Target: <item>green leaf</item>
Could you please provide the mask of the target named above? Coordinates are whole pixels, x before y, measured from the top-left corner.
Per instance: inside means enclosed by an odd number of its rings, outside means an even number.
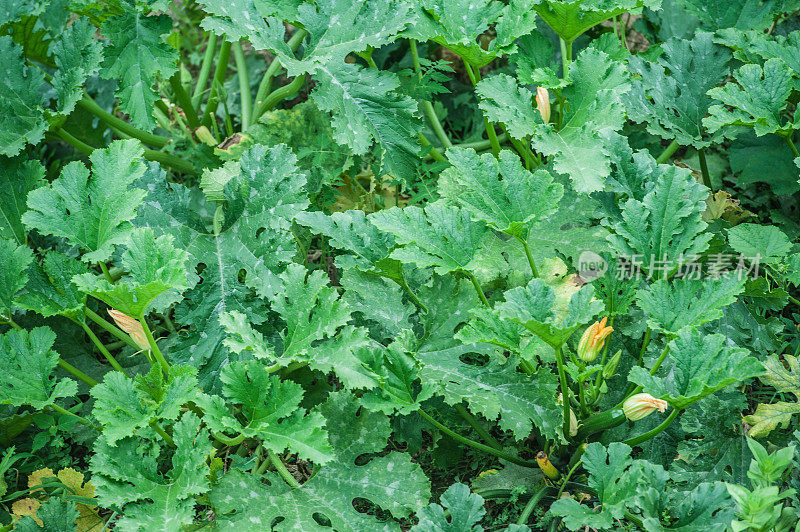
[[[514,357],[503,363],[492,360],[484,365],[462,362],[460,358],[464,349],[456,348],[433,353],[420,353],[417,357],[421,365],[420,373],[423,381],[432,383],[436,394],[441,395],[449,405],[454,405],[466,401],[472,410],[492,421],[498,420],[501,430],[511,430],[517,440],[521,440],[529,435],[534,426],[548,439],[557,439],[563,419],[563,410],[555,401],[558,385],[556,377],[548,367],[543,367],[532,376],[517,372],[518,361]]]
[[[796,357],[788,354],[783,356],[785,365],[777,355],[772,355],[767,358],[764,364],[766,373],[758,378],[765,384],[773,387],[780,393],[791,394],[795,396],[795,401],[778,401],[774,403],[763,403],[758,405],[754,413],[744,417],[745,421],[752,425],[749,435],[754,438],[767,436],[771,431],[781,427],[788,427],[794,414],[800,413],[800,363]]]
[[[615,251],[620,255],[633,259],[637,258],[652,276],[658,276],[659,272],[668,273],[678,268],[680,264],[701,253],[707,248],[711,234],[703,232],[708,225],[701,219],[706,207],[705,201],[708,197],[708,189],[696,181],[688,170],[672,166],[658,174],[654,187],[641,199],[629,198],[622,205],[621,219],[611,224],[605,219],[605,224],[615,231],[607,238]]]
[[[374,141],[381,148],[381,170],[401,180],[409,182],[415,176],[421,150],[415,139],[423,127],[417,112],[417,103],[411,98],[398,92],[400,81],[396,74],[386,71],[362,68],[354,64],[331,62],[316,68],[316,78],[318,82],[310,97],[320,109],[331,112],[335,139],[341,144],[350,147],[355,154],[361,155],[368,152]]]
[[[319,530],[320,526],[313,516],[317,515],[328,521],[333,530],[388,530],[399,531],[399,525],[393,520],[378,521],[374,516],[356,511],[353,505],[355,498],[364,499],[389,512],[396,518],[405,518],[428,502],[430,495],[430,484],[417,464],[412,463],[408,454],[393,452],[364,461],[354,462],[358,456],[382,451],[391,432],[388,418],[383,414],[359,409],[359,404],[346,390],[331,394],[320,410],[325,417],[332,446],[338,459],[323,466],[320,471],[298,488],[291,488],[273,472],[265,476],[267,485],[255,476],[232,470],[224,476],[211,492],[211,500],[218,513],[218,522],[221,530],[236,530],[268,526],[280,517],[283,527],[299,530]]]
[[[364,271],[373,271],[394,280],[399,280],[399,261],[387,258],[395,245],[394,237],[389,233],[380,231],[361,210],[350,210],[343,212],[334,212],[329,216],[319,212],[299,212],[293,221],[310,228],[312,232],[328,237],[330,246],[349,253],[336,256],[336,265],[342,269],[357,268]]]
[[[526,238],[530,224],[546,218],[556,210],[563,193],[563,186],[553,182],[553,176],[545,170],[527,171],[516,154],[506,150],[500,152],[499,160],[490,154],[479,155],[472,149],[453,148],[447,151],[448,158],[453,166],[442,172],[438,184],[440,194],[451,202],[469,211],[477,219],[487,223],[490,227],[522,239]]]
[[[711,31],[715,31],[724,28],[735,28],[740,30],[759,29],[766,29],[772,24],[774,17],[784,10],[784,0],[742,0],[738,2],[728,2],[724,0],[681,0],[687,11],[700,19],[704,27]],[[797,8],[787,6],[786,11],[792,11]]]
[[[100,31],[110,40],[110,45],[106,47],[101,76],[107,79],[119,79],[119,85],[116,94],[120,101],[120,108],[130,116],[131,122],[135,127],[149,131],[155,127],[155,121],[152,115],[153,107],[159,96],[154,87],[158,78],[166,80],[177,70],[178,51],[166,43],[163,36],[172,31],[172,20],[166,15],[147,16],[140,8],[124,4],[123,14],[107,18]]]
[[[781,230],[774,226],[764,226],[756,224],[745,223],[736,226],[728,230],[728,241],[732,248],[743,256],[756,259],[760,262],[767,264],[772,264],[783,261],[787,256],[792,247],[788,238]]]
[[[152,444],[142,443],[136,438],[124,438],[114,447],[102,438],[96,443],[91,463],[92,481],[97,487],[97,498],[102,505],[120,508],[124,516],[115,524],[124,531],[157,530],[167,532],[180,532],[184,526],[192,523],[195,516],[195,497],[209,490],[207,458],[213,451],[207,430],[200,428],[200,419],[189,411],[173,426],[173,438],[177,447],[171,459],[170,468],[160,472],[156,458],[151,452]]]
[[[158,385],[159,393],[156,397],[149,392],[148,379],[153,377],[138,376],[135,381],[118,372],[108,372],[102,383],[91,388],[90,392],[95,401],[92,414],[103,426],[103,439],[111,447],[124,438],[136,436],[140,428],[147,427],[150,421],[165,420],[174,421],[180,416],[182,405],[198,398],[197,381],[193,374],[184,374],[177,370],[178,366],[173,366],[164,387]],[[156,367],[151,373],[160,376],[160,369]]]
[[[400,335],[403,330],[412,330],[411,317],[417,309],[412,304],[403,300],[404,293],[399,285],[379,276],[354,269],[346,269],[342,275],[340,283],[345,290],[342,299],[354,313],[358,313],[364,319],[376,326],[372,336],[379,338],[394,338]],[[374,301],[380,301],[380,305],[376,305]]]
[[[662,0],[533,0],[534,8],[539,16],[561,37],[566,41],[571,42],[590,28],[603,21],[627,11],[634,10],[646,6],[655,9],[659,8]]]
[[[82,97],[84,84],[86,79],[98,73],[103,54],[103,46],[101,42],[95,39],[96,28],[92,27],[87,18],[81,18],[66,28],[62,34],[51,44],[51,49],[57,69],[53,75],[52,84],[58,98],[56,110],[59,114],[67,115],[73,111],[77,103]]]
[[[42,233],[66,238],[68,242],[86,251],[82,258],[85,262],[96,262],[109,260],[116,244],[125,242],[133,226],[128,222],[136,216],[136,210],[145,195],[143,190],[129,187],[132,183],[143,175],[145,168],[142,158],[144,150],[137,140],[117,140],[105,149],[95,150],[89,157],[92,164],[92,174],[82,163],[75,161],[65,166],[60,176],[49,184],[33,191],[28,196],[28,210],[21,219],[29,228],[38,230]]]
[[[236,363],[223,367],[220,378],[223,384],[222,393],[224,397],[203,395],[197,399],[197,404],[207,412],[203,420],[213,430],[221,433],[229,432],[235,435],[242,434],[246,437],[259,439],[266,448],[277,453],[282,453],[288,448],[291,453],[297,453],[300,458],[318,463],[326,463],[334,458],[324,426],[326,421],[319,412],[308,413],[299,406],[304,394],[303,388],[294,382],[281,380],[278,375],[271,375],[265,367],[256,362],[246,364]],[[239,421],[228,409],[233,405],[240,405],[243,422]]]
[[[765,61],[774,58],[778,58],[784,61],[796,74],[800,73],[800,59],[792,52],[800,43],[800,31],[795,31],[787,35],[766,34],[760,31],[743,31],[731,28],[719,31],[717,41],[735,50],[734,56],[746,62],[751,63],[759,62],[751,57],[753,53]]]
[[[4,385],[0,390],[0,403],[17,406],[28,405],[40,410],[54,403],[55,399],[74,396],[77,392],[77,383],[70,379],[59,380],[51,377],[59,359],[59,354],[52,350],[57,335],[48,327],[37,327],[29,332],[25,330],[11,330],[0,336],[0,371],[4,376]]]
[[[505,349],[519,354],[522,349],[522,339],[524,335],[524,327],[517,322],[502,318],[491,309],[480,307],[470,309],[471,319],[463,327],[456,332],[456,337],[466,344],[480,342],[496,345]]]
[[[0,238],[13,240],[18,244],[25,244],[27,240],[27,232],[21,220],[23,214],[27,209],[26,201],[28,193],[32,190],[42,185],[46,171],[38,160],[27,160],[23,157],[9,158],[0,158]]]
[[[576,292],[569,294],[570,298],[558,297],[556,292],[541,279],[535,277],[524,287],[518,287],[504,292],[505,301],[497,305],[496,309],[501,316],[519,323],[555,348],[561,347],[577,328],[587,322],[603,309],[603,303],[593,299],[594,289],[588,284]]]
[[[51,251],[45,255],[40,264],[34,264],[28,271],[29,280],[26,285],[25,292],[18,297],[17,304],[21,307],[38,313],[45,317],[50,317],[58,315],[76,319],[82,319],[86,300],[86,294],[82,293],[72,281],[73,277],[84,274],[88,275],[86,265],[76,259],[71,258],[59,252]]]
[[[764,63],[763,69],[759,64],[746,64],[735,72],[734,77],[739,85],[731,83],[710,90],[708,94],[723,104],[710,107],[710,115],[702,121],[711,133],[729,126],[748,126],[753,128],[758,137],[770,133],[788,133],[800,126],[800,124],[784,123],[781,114],[787,105],[787,101],[795,85],[792,72],[781,59],[770,59]],[[735,128],[732,133],[727,130],[723,132],[732,139],[736,132]]]
[[[433,503],[419,510],[418,515],[419,523],[411,528],[411,532],[482,532],[483,528],[478,524],[485,514],[484,499],[480,495],[471,493],[469,487],[459,482],[450,486],[440,497],[441,505]],[[445,512],[449,512],[449,520]]]
[[[0,155],[15,156],[28,144],[36,144],[41,141],[48,126],[44,116],[43,102],[39,90],[44,82],[44,74],[38,69],[26,66],[22,53],[22,48],[13,42],[10,36],[1,36],[0,41],[0,61],[7,70],[0,84],[0,146]]]
[[[560,499],[551,506],[551,513],[564,517],[564,524],[570,529],[574,530],[584,526],[602,529],[611,527],[614,520],[621,519],[636,492],[635,478],[626,471],[634,463],[630,456],[631,448],[623,443],[613,442],[607,448],[595,441],[586,447],[581,460],[589,475],[588,483],[597,493],[600,509],[583,505],[572,499]]]
[[[640,366],[634,367],[629,374],[629,380],[643,387],[645,392],[667,401],[674,408],[684,409],[688,406],[732,384],[763,374],[764,370],[762,364],[756,359],[752,357],[747,349],[725,346],[726,338],[720,334],[706,335],[695,329],[684,329],[669,345],[668,362],[656,377]]]
[[[272,364],[276,362],[277,356],[271,345],[265,341],[262,334],[253,328],[246,315],[238,311],[230,311],[219,315],[220,322],[229,336],[222,343],[232,352],[238,354],[246,351],[254,357],[258,359],[266,359],[266,362]]]
[[[25,244],[18,246],[10,240],[0,239],[0,254],[4,259],[0,265],[0,319],[6,320],[12,317],[12,310],[16,302],[16,296],[25,286],[28,280],[28,268],[33,260],[33,253]]]
[[[571,84],[561,92],[569,105],[560,129],[556,130],[555,125],[543,125],[538,112],[533,108],[532,93],[526,89],[517,86],[510,77],[502,75],[493,76],[480,82],[477,91],[481,98],[480,106],[490,121],[506,123],[511,135],[521,139],[532,135],[531,141],[534,148],[543,154],[553,158],[554,171],[570,176],[576,191],[587,193],[603,189],[603,180],[610,174],[609,156],[600,133],[620,129],[624,122],[624,112],[621,103],[622,95],[629,89],[628,78],[623,65],[616,62],[603,52],[590,48],[580,53],[570,69]]]
[[[80,515],[77,507],[74,502],[57,497],[51,497],[43,503],[36,512],[36,517],[43,522],[43,526],[39,526],[31,516],[26,516],[20,519],[15,525],[14,530],[20,532],[70,532],[79,530],[76,521]]]
[[[731,55],[725,48],[713,43],[713,34],[700,32],[691,40],[672,39],[663,45],[663,54],[651,63],[633,55],[629,61],[629,68],[636,77],[631,90],[626,99],[628,115],[634,121],[646,124],[649,132],[669,141],[676,140],[680,146],[693,146],[698,149],[706,148],[718,139],[714,137],[707,138],[701,119],[707,115],[711,102],[707,92],[721,82],[728,73],[728,65]]]
[[[240,159],[240,172],[225,185],[224,192],[227,202],[222,208],[224,221],[215,233],[200,215],[189,207],[191,203],[189,191],[180,185],[167,183],[165,174],[155,166],[151,166],[143,184],[149,191],[147,199],[140,210],[136,224],[152,227],[157,234],[174,235],[176,247],[186,250],[190,255],[189,268],[204,267],[200,276],[202,281],[184,294],[184,300],[176,307],[175,316],[178,322],[188,326],[187,334],[181,336],[170,350],[171,360],[197,367],[200,385],[207,391],[219,389],[218,374],[220,367],[232,361],[251,358],[237,358],[224,344],[226,336],[219,317],[226,312],[237,311],[248,316],[250,323],[259,324],[265,321],[267,312],[262,299],[256,298],[256,293],[263,298],[277,293],[280,282],[277,276],[294,257],[296,249],[288,220],[308,205],[308,199],[303,190],[305,178],[296,167],[296,158],[286,146],[280,145],[270,148],[257,144],[243,153]],[[201,208],[214,212],[214,205],[203,204]]]
[[[426,382],[419,383],[419,367],[414,357],[407,353],[401,341],[395,341],[386,348],[379,346],[373,347],[369,361],[364,363],[371,368],[379,382],[379,388],[367,391],[360,399],[364,407],[374,411],[379,411],[389,414],[396,412],[402,416],[419,409],[419,403],[433,396],[433,387]]]
[[[204,29],[225,36],[229,40],[233,42],[243,39],[248,39],[256,50],[270,50],[285,59],[295,57],[284,40],[285,29],[282,21],[274,18],[265,18],[260,12],[262,8],[267,6],[266,2],[259,2],[258,8],[253,0],[208,0],[204,2],[204,10],[212,16],[204,18],[201,25]]]
[[[440,276],[452,272],[469,271],[482,240],[487,234],[488,228],[481,222],[472,221],[468,210],[437,204],[431,204],[424,209],[419,207],[394,208],[378,212],[371,216],[372,223],[380,230],[393,234],[397,242],[404,246],[392,252],[391,257],[399,260],[404,263],[413,263],[422,268],[432,266]]]
[[[697,280],[677,279],[673,281],[659,280],[651,284],[649,291],[641,289],[637,294],[639,305],[648,315],[648,325],[654,329],[674,335],[686,327],[697,327],[707,322],[718,319],[723,315],[722,308],[736,302],[736,296],[744,291],[745,280],[736,274],[718,279]]]
[[[121,258],[121,264],[129,273],[114,284],[90,272],[73,278],[79,289],[106,303],[111,307],[137,319],[141,319],[152,309],[163,311],[180,297],[180,293],[194,284],[187,277],[186,264],[190,255],[184,250],[175,248],[172,235],[163,235],[156,237],[153,228],[137,228],[131,234]]]

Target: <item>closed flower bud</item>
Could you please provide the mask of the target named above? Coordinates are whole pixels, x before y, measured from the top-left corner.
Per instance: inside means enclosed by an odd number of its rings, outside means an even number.
[[[618,350],[612,357],[605,365],[602,371],[602,375],[603,379],[609,379],[613,377],[618,367],[619,363],[621,359],[621,350]]]
[[[594,323],[586,329],[579,343],[577,352],[578,356],[582,361],[587,363],[593,361],[598,355],[600,351],[604,346],[606,337],[613,331],[613,327],[606,327],[607,318],[604,317],[601,321]]]
[[[576,436],[578,432],[578,421],[574,411],[570,408],[569,415],[570,419],[569,420],[569,436],[572,437]]]
[[[109,309],[108,313],[113,319],[117,326],[129,335],[133,339],[137,346],[143,350],[149,350],[150,346],[141,324],[134,318],[114,309]]]
[[[537,109],[540,113],[542,118],[545,123],[549,123],[550,118],[551,114],[551,108],[550,104],[549,93],[547,89],[543,87],[538,87],[537,90],[536,102],[537,104]]]
[[[544,474],[544,475],[553,480],[557,479],[560,475],[559,471],[551,463],[547,454],[541,451],[537,454],[536,459],[537,463]]]
[[[623,411],[628,420],[635,421],[639,420],[649,415],[655,410],[664,413],[668,405],[666,401],[658,399],[647,393],[640,393],[632,396],[623,402]]]

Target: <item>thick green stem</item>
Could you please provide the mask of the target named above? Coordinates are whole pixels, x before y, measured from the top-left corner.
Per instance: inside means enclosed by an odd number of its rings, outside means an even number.
[[[555,350],[555,354],[560,385],[562,396],[562,400],[564,412],[564,420],[563,433],[565,438],[568,438],[570,433],[570,392],[567,381],[563,356],[562,347],[558,346]]]
[[[271,92],[264,100],[263,109],[262,113],[273,109],[280,102],[298,92],[305,80],[305,74],[298,76],[291,82]]]
[[[56,135],[74,148],[83,153],[90,154],[94,151],[94,148],[83,142],[78,139],[62,128],[60,128],[55,131],[55,135]]]
[[[681,411],[680,409],[673,409],[669,416],[659,425],[651,430],[640,435],[624,441],[624,443],[630,446],[634,446],[653,438],[668,428],[677,417]]]
[[[563,79],[569,80],[569,69],[572,59],[572,41],[568,42],[561,38],[560,39],[560,44],[562,60]]]
[[[207,83],[216,50],[217,36],[214,32],[209,32],[209,36],[195,87],[191,99],[193,108],[197,110]]]
[[[483,115],[484,124],[486,129],[488,138],[494,155],[498,156],[500,149],[500,144],[493,124]],[[476,87],[480,80],[480,73],[478,69],[473,69],[468,62],[464,61],[464,66],[470,80],[474,87]]]
[[[193,130],[199,126],[199,119],[196,112],[189,95],[181,82],[180,75],[180,69],[170,78],[170,84],[173,90],[174,95],[184,114],[188,125],[191,130]]]
[[[651,367],[650,374],[654,376],[655,374],[665,359],[670,350],[669,344],[667,344],[663,350],[661,354],[652,368]]]
[[[475,275],[470,272],[465,272],[465,273],[472,283],[480,299],[485,306],[490,307],[490,305],[481,287],[479,282],[475,276]]]
[[[77,104],[91,113],[110,126],[131,137],[139,139],[146,144],[160,148],[169,143],[170,139],[165,137],[146,132],[139,129],[109,113],[103,109],[93,100],[89,96],[84,96]]]
[[[97,427],[90,421],[77,414],[74,413],[58,405],[53,403],[48,406],[60,414],[70,416],[78,419],[79,424],[80,423],[97,429]]]
[[[252,121],[254,124],[265,111],[263,107],[263,102],[266,97],[271,91],[272,80],[279,71],[281,67],[280,61],[275,57],[266,70],[259,84],[255,101],[255,111],[252,116]],[[289,49],[295,51],[299,46],[302,41],[309,33],[302,29],[297,29],[287,43]]]
[[[699,160],[700,164],[703,183],[706,187],[713,191],[713,188],[711,183],[709,171],[706,158],[705,150],[701,149],[698,152]]]
[[[439,119],[431,102],[423,99],[423,109],[434,132],[441,143],[447,149],[453,145],[443,128]],[[420,80],[423,78],[418,52],[416,39],[409,39],[410,50],[412,55],[413,66]]]
[[[800,307],[800,300],[797,299],[790,295],[788,297],[789,301],[793,303],[795,305]]]
[[[678,140],[673,140],[664,150],[658,157],[656,160],[657,164],[663,164],[677,151],[680,146],[677,141]]]
[[[210,91],[209,96],[201,122],[206,128],[210,126],[219,104],[218,87],[223,84],[227,71],[232,43],[226,40],[222,43]]]
[[[98,264],[105,278],[110,284],[114,284],[115,282],[110,273],[107,265],[102,261],[101,260]]]
[[[216,432],[212,432],[212,436],[218,441],[223,444],[230,447],[238,445],[245,440],[245,436],[242,433],[233,438],[227,436],[221,433]]]
[[[141,349],[133,340],[130,336],[111,323],[106,320],[96,313],[87,307],[84,310],[86,316],[99,326],[129,346],[138,351]]]
[[[60,367],[80,380],[89,386],[92,387],[98,384],[98,382],[70,364],[59,358],[58,363]]]
[[[461,404],[456,404],[454,408],[459,415],[475,430],[478,435],[492,447],[498,450],[502,450],[501,444],[495,439],[489,433],[471,413]]]
[[[111,365],[116,370],[127,376],[127,373],[106,348],[99,339],[84,321],[76,320],[76,323],[78,323],[90,339]]]
[[[521,237],[517,237],[521,243],[523,247],[525,254],[530,266],[533,278],[538,278],[538,271],[535,264],[530,248],[525,238]]]
[[[149,425],[166,443],[172,447],[177,447],[172,437],[158,424],[156,420],[150,420]]]
[[[558,500],[563,492],[567,484],[574,473],[583,462],[579,459],[572,467],[564,479],[556,495],[555,499]]]
[[[530,468],[538,468],[538,463],[527,461],[491,447],[472,440],[456,433],[436,420],[422,409],[416,411],[430,423],[435,427],[447,435],[459,442],[515,464]]]
[[[140,318],[139,321],[142,326],[151,348],[151,351],[160,365],[166,376],[169,372],[169,365],[159,348],[147,323],[144,318]]]
[[[275,467],[277,471],[284,480],[293,488],[298,488],[302,485],[294,478],[288,470],[283,462],[275,453],[270,450],[267,450],[268,458],[271,464]]]
[[[526,525],[533,511],[544,496],[550,488],[549,486],[544,486],[537,491],[528,501],[516,523],[518,525]]]
[[[23,328],[19,325],[10,317],[7,318],[3,317],[4,321],[14,329],[19,330],[23,330]]]
[[[241,119],[241,130],[245,131],[251,122],[251,118],[252,102],[251,97],[249,76],[242,46],[240,40],[232,45],[235,60],[240,91]]]
[[[794,143],[792,139],[792,133],[790,132],[789,134],[784,136],[784,138],[791,151],[795,158],[800,158],[800,153]]]
[[[417,134],[421,146],[429,148],[429,156],[434,160],[441,162],[447,162],[447,160],[439,151],[436,147],[431,145],[427,138],[421,132]]]

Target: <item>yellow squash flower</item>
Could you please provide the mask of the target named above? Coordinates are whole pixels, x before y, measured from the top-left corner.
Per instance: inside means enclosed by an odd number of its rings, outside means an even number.
[[[666,401],[658,399],[647,393],[640,393],[632,396],[623,402],[623,411],[626,417],[632,421],[637,421],[649,415],[656,410],[663,413],[669,405]]]
[[[586,363],[593,361],[598,355],[600,351],[604,346],[606,337],[613,331],[613,327],[606,327],[607,318],[605,317],[600,321],[594,323],[586,329],[579,343],[577,353],[579,358]]]

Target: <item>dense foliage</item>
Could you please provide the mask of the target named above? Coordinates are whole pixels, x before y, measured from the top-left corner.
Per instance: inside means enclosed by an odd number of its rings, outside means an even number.
[[[507,530],[800,531],[800,335],[800,153],[800,0],[5,0],[0,3],[0,472],[0,529],[22,531],[371,530],[454,531]]]

